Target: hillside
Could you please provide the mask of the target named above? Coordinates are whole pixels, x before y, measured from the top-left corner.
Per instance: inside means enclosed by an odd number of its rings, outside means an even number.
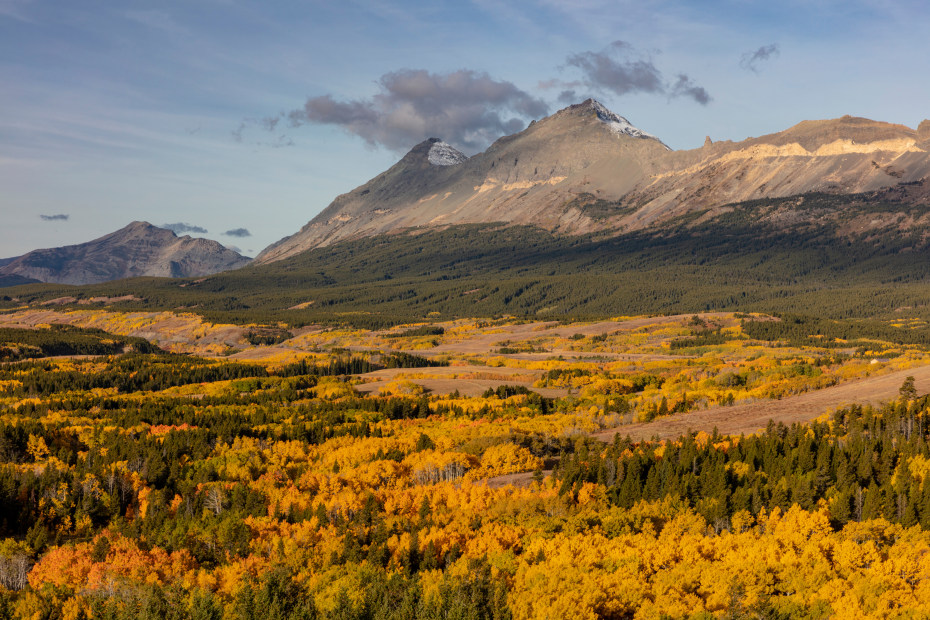
[[[412,228],[435,228],[459,224],[501,222],[513,225],[533,225],[560,234],[613,233],[662,230],[681,216],[750,200],[784,197],[814,192],[844,195],[872,191],[921,180],[930,174],[930,121],[916,129],[849,116],[826,121],[804,121],[785,131],[739,142],[708,140],[700,150],[672,151],[657,138],[641,130],[591,99],[535,122],[522,132],[499,139],[488,150],[468,158],[458,153],[438,166],[431,154],[444,143],[434,138],[417,145],[391,169],[337,199],[298,232],[266,248],[255,260],[261,265],[334,243]]]
[[[306,324],[320,321],[375,326],[435,317],[517,315],[543,318],[604,317],[650,313],[678,313],[716,310],[813,313],[831,317],[924,316],[930,307],[930,260],[930,205],[927,184],[916,183],[850,196],[815,194],[732,204],[679,217],[659,231],[563,236],[537,227],[490,224],[461,225],[406,234],[392,234],[336,243],[278,261],[196,279],[133,279],[75,289],[45,284],[6,289],[0,308],[14,308],[26,303],[88,304],[95,298],[116,299],[111,305],[117,309],[193,311],[216,322]]]
[[[210,241],[185,239],[140,223],[84,246],[29,254],[0,269],[0,275],[45,279],[56,265],[60,282],[148,275],[191,277],[171,279],[138,278],[97,284],[83,288],[31,284],[4,289],[0,310],[28,304],[85,305],[104,298],[115,309],[195,312],[216,322],[277,324],[344,323],[373,327],[432,318],[520,316],[552,319],[711,311],[802,312],[834,317],[930,316],[930,183],[921,178],[927,174],[930,121],[916,129],[853,118],[804,122],[784,132],[736,143],[709,141],[701,150],[677,152],[591,100],[559,112],[469,158],[437,138],[419,144],[391,169],[335,202],[295,235],[268,248],[248,267],[205,277],[197,261],[167,257],[156,238],[169,248]],[[240,266],[247,260],[226,250],[231,260],[212,271]],[[134,240],[136,250],[113,249],[121,236]],[[97,261],[63,260],[63,250]],[[109,266],[100,276],[86,264]],[[39,264],[19,271],[28,258]]]
[[[244,266],[249,260],[215,241],[187,236],[179,237],[171,230],[156,227],[145,222],[134,222],[120,230],[83,244],[33,251],[0,265],[0,283],[21,284],[30,280],[75,285],[100,283],[107,281],[141,276],[182,277],[201,276]]]

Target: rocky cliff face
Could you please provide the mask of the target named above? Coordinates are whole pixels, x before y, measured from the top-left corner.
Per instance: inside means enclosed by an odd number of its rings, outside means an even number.
[[[930,175],[930,154],[926,144],[921,145],[917,132],[907,127],[846,116],[839,119],[823,121],[805,121],[785,131],[736,143],[728,141],[707,144],[701,149],[671,153],[649,178],[643,179],[624,200],[639,207],[633,212],[614,221],[617,225],[633,231],[690,211],[753,199],[782,197],[817,191],[838,194],[848,194],[877,190],[904,182],[917,181]]]
[[[824,121],[805,121],[783,132],[737,142],[707,140],[702,148],[673,152],[659,140],[591,99],[560,111],[494,143],[488,150],[470,158],[448,152],[445,144],[434,138],[419,144],[389,170],[336,200],[295,234],[268,247],[255,260],[264,264],[339,241],[410,228],[485,222],[532,224],[567,234],[639,230],[655,227],[690,212],[750,199],[783,197],[814,191],[846,194],[880,189],[930,176],[930,122],[925,121],[918,129],[850,117]]]
[[[179,277],[201,276],[236,268],[249,264],[250,260],[212,240],[178,236],[170,230],[159,228],[145,222],[134,222],[122,229],[84,244],[32,251],[0,267],[0,276],[17,276],[45,282],[72,284],[90,284],[123,278],[143,276]]]

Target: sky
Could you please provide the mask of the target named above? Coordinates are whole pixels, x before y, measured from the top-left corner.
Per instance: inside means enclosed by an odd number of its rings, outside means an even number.
[[[855,115],[915,127],[930,114],[930,7],[921,0],[509,0],[433,0],[429,2],[280,0],[83,0],[0,0],[0,258],[17,256],[34,249],[86,242],[138,220],[215,240],[251,256],[303,226],[335,198],[384,171],[421,140],[438,136],[471,156],[493,141],[565,106],[592,97],[675,149],[700,148],[705,138],[738,140],[780,131],[803,120]]]

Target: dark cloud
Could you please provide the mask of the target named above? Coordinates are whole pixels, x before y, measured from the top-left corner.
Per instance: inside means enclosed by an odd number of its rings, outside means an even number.
[[[439,137],[465,151],[475,152],[485,148],[498,137],[518,131],[525,127],[528,120],[543,116],[548,113],[547,105],[540,99],[533,97],[510,82],[494,80],[487,73],[465,70],[438,75],[424,70],[406,69],[386,74],[378,81],[379,92],[368,100],[340,101],[329,95],[310,98],[303,107],[259,122],[265,129],[274,131],[281,119],[286,119],[292,127],[310,123],[336,125],[372,144],[403,152],[428,137]]]
[[[161,227],[170,230],[177,234],[188,233],[206,234],[209,231],[199,226],[192,225],[187,223],[178,222],[176,223],[165,224]]]
[[[233,229],[227,231],[221,234],[227,236],[243,238],[252,236],[251,235],[250,231],[244,228],[239,228]]]
[[[561,92],[558,97],[558,101],[563,104],[566,105],[577,103],[581,98],[579,97],[574,89],[566,89]]]
[[[587,86],[606,89],[618,95],[623,95],[635,92],[664,93],[666,89],[661,73],[650,60],[620,58],[633,52],[632,46],[622,41],[615,41],[606,50],[599,52],[584,52],[570,55],[566,61],[568,65],[581,69]]]
[[[50,215],[40,214],[40,218],[45,221],[67,221],[69,218],[69,214],[58,214]]]
[[[774,56],[778,56],[780,52],[777,42],[772,44],[763,46],[754,51],[744,53],[741,57],[740,64],[741,68],[758,73],[758,64],[767,60]]]
[[[711,98],[705,88],[698,86],[685,74],[678,74],[677,80],[670,90],[670,97],[688,97],[702,105],[707,105]]]
[[[583,74],[580,82],[566,82],[551,80],[540,84],[541,88],[560,87],[570,89],[582,85],[593,91],[623,95],[638,93],[665,95],[670,98],[687,97],[702,105],[706,105],[712,99],[706,89],[696,84],[687,74],[679,73],[673,83],[668,82],[661,71],[650,58],[639,55],[633,46],[623,41],[616,41],[600,52],[588,51],[569,55],[565,65],[578,69]],[[563,91],[560,100],[568,93],[572,94],[573,90]]]

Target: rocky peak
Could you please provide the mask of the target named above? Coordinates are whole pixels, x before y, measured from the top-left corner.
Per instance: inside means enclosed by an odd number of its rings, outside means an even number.
[[[581,103],[570,106],[559,112],[567,112],[581,116],[594,116],[616,135],[655,140],[667,147],[654,135],[639,129],[628,120],[612,111],[595,99],[590,98]]]
[[[923,143],[930,142],[930,119],[925,119],[918,125],[917,132],[917,138],[918,142]]]
[[[467,160],[468,157],[450,145],[437,138],[431,138],[427,141],[430,142],[431,146],[428,152],[428,159],[429,163],[435,166],[451,166],[459,164]]]
[[[468,160],[467,156],[439,138],[431,137],[416,145],[396,164],[400,169],[411,170],[422,169],[432,167],[443,167],[454,166]]]

